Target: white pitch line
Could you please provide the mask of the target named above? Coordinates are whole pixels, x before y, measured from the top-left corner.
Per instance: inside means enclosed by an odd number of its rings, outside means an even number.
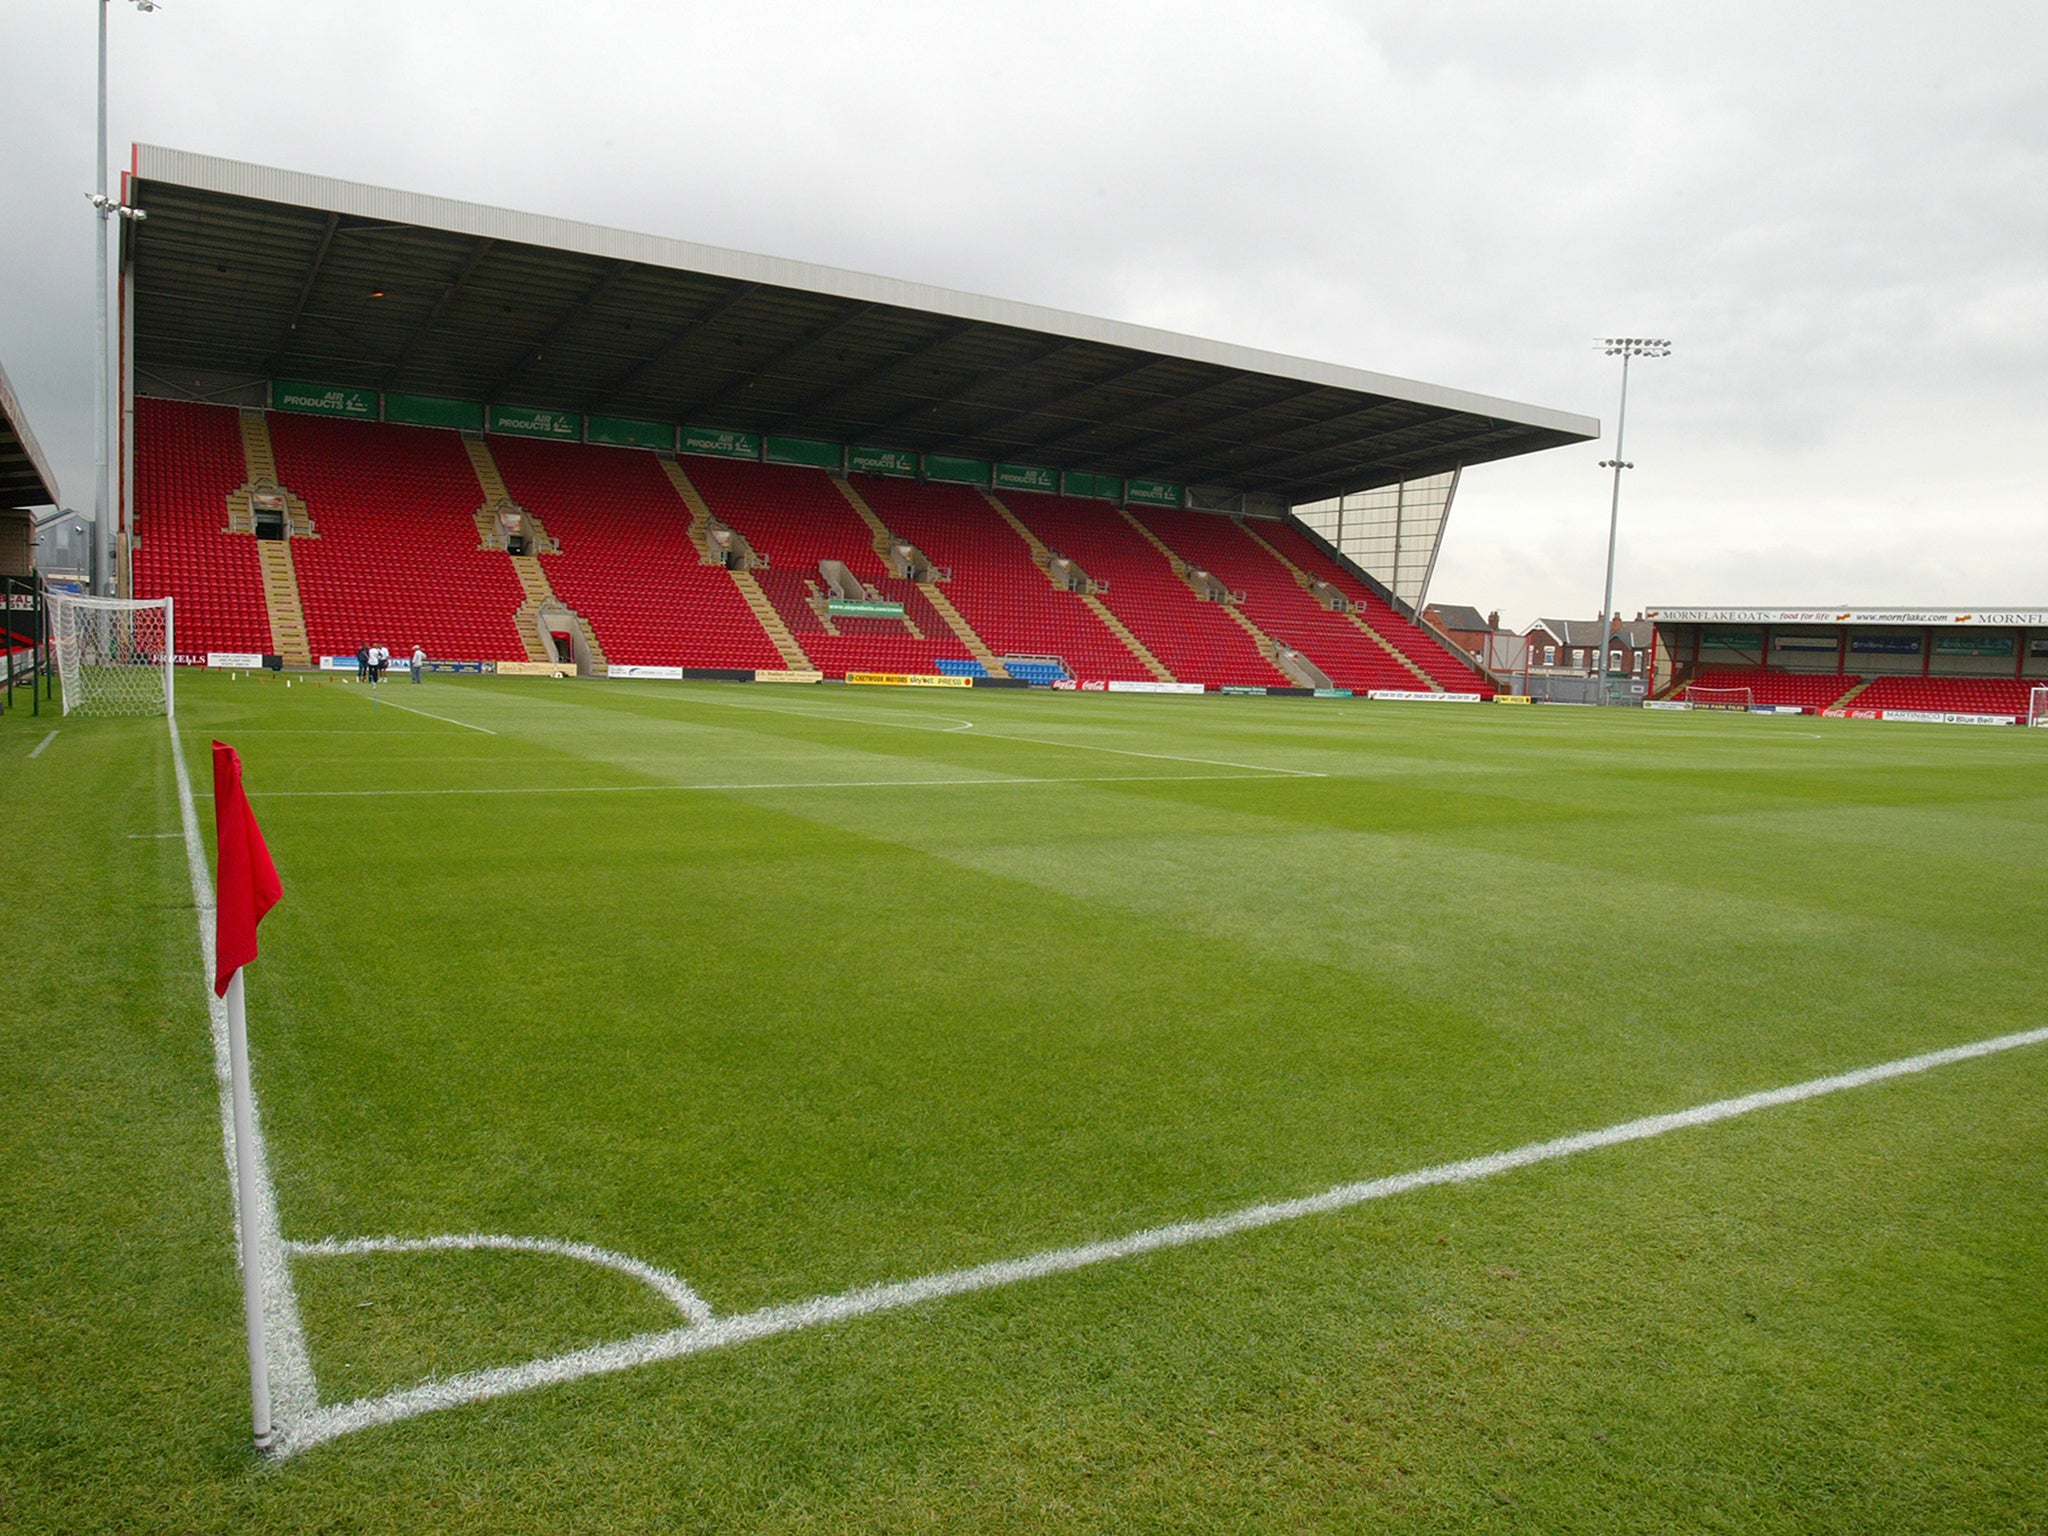
[[[850,781],[741,782],[704,784],[644,784],[548,787],[503,786],[467,786],[436,788],[386,788],[345,790],[249,791],[250,799],[385,797],[478,795],[543,795],[603,793],[787,791],[791,790],[1030,786],[1034,785],[1256,781],[1286,777],[1280,770],[1265,770],[1247,773],[1186,775],[1181,774]]]
[[[519,1365],[468,1372],[386,1394],[325,1407],[281,1434],[277,1454],[287,1456],[351,1433],[445,1409],[921,1304],[929,1301],[1045,1278],[1112,1261],[1218,1239],[1436,1186],[1473,1182],[1525,1167],[1700,1126],[2048,1041],[2048,1028],[2039,1028],[1918,1055],[1472,1158],[1333,1188],[1309,1197],[1244,1207],[1221,1215],[1148,1228],[1121,1237],[856,1289],[581,1349]]]
[[[1111,747],[1091,743],[1027,738],[987,731],[970,721],[946,728],[947,733],[957,732],[962,726],[977,730],[978,739],[998,740],[1057,749],[1085,750],[1207,766],[1238,768],[1269,775],[1319,778],[1327,776],[1319,772]],[[758,705],[729,700],[693,697],[683,701],[758,712],[772,712],[848,724],[873,724],[931,731],[932,727],[870,717],[794,709],[782,706]],[[958,721],[960,717],[933,716]]]
[[[38,758],[57,737],[58,731],[52,730],[44,737],[40,743],[26,755],[31,759]]]
[[[275,1193],[268,1170],[260,1111],[252,1090],[250,1107],[257,1194],[254,1213],[240,1210],[236,1162],[234,1113],[226,1006],[211,988],[215,966],[214,894],[175,717],[169,725],[182,828],[198,922],[200,948],[218,1087],[222,1132],[240,1263],[248,1263],[247,1248],[253,1246],[260,1266],[274,1430],[288,1437],[318,1408],[317,1385],[306,1344],[280,1228]],[[253,1226],[253,1244],[244,1241]]]
[[[658,1292],[695,1325],[712,1321],[712,1310],[678,1275],[612,1250],[581,1242],[490,1234],[453,1234],[412,1239],[392,1237],[289,1242],[284,1245],[287,1255],[321,1257],[465,1251],[504,1251],[566,1257],[615,1270],[638,1280]]]
[[[983,732],[984,739],[999,740],[1063,749],[1088,750],[1135,757],[1211,766],[1253,770],[1266,775],[1318,778],[1328,777],[1322,772],[1194,757],[1119,748],[1093,743],[1054,741]]]
[[[402,710],[420,716],[485,734],[496,735],[494,730],[467,722],[457,720],[393,701],[382,701],[386,707]],[[377,704],[377,700],[373,695],[371,702]]]
[[[955,733],[976,729],[975,722],[956,716],[934,715],[927,718],[950,722],[941,728],[926,724],[921,720],[893,720],[880,718],[882,711],[870,716],[769,705],[745,703],[733,700],[690,696],[680,698],[679,702],[703,704],[760,713],[764,712],[847,724],[871,724],[894,728],[919,730],[938,733]],[[901,715],[907,711],[887,711]]]

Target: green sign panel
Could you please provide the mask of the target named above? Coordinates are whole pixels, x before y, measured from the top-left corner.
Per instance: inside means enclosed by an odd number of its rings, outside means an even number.
[[[832,599],[827,604],[828,614],[835,616],[901,619],[904,615],[904,607],[901,603],[885,601],[867,601]]]
[[[1094,498],[1120,502],[1124,495],[1124,484],[1120,478],[1079,471],[1068,471],[1062,475],[1061,492],[1067,496]]]
[[[994,469],[994,482],[997,489],[1012,489],[1056,494],[1059,488],[1059,476],[1053,469],[1035,466],[998,463]]]
[[[1938,655],[1984,657],[2010,657],[2014,655],[2014,636],[1985,633],[1940,633],[1934,637],[1934,653]]]
[[[1181,507],[1184,503],[1184,488],[1176,483],[1160,480],[1134,479],[1128,482],[1127,497],[1130,502],[1156,506]]]
[[[987,486],[992,476],[989,462],[946,455],[926,454],[923,459],[926,478],[937,481]]]
[[[363,420],[377,420],[379,415],[379,397],[377,391],[280,380],[271,385],[271,407],[276,410]]]
[[[838,471],[842,467],[843,452],[840,445],[831,442],[769,435],[764,442],[765,458],[770,462]]]
[[[761,445],[759,435],[750,433],[685,425],[680,429],[679,452],[729,458],[759,460]]]
[[[484,408],[481,403],[395,393],[387,393],[384,398],[384,419],[388,422],[471,431],[482,430],[484,423]]]
[[[1753,654],[1761,650],[1762,640],[1761,631],[1737,630],[1708,630],[1701,635],[1702,648],[1727,650]]]
[[[851,472],[871,474],[914,477],[918,471],[917,455],[908,451],[856,446],[849,450],[849,468]]]
[[[494,405],[489,408],[487,430],[491,433],[528,436],[579,442],[582,436],[582,416],[577,413],[534,408]]]
[[[587,440],[591,443],[672,451],[675,445],[675,430],[672,425],[593,415],[588,420]]]

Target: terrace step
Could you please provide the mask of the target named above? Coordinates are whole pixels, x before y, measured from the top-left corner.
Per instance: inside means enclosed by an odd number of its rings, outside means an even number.
[[[918,582],[917,586],[962,644],[992,678],[1008,678],[1009,674],[1001,662],[936,584],[931,582]]]
[[[473,513],[482,548],[505,551],[525,598],[514,611],[513,622],[528,661],[566,663],[600,674],[609,669],[604,650],[593,626],[558,597],[538,557],[560,553],[560,546],[538,518],[512,497],[486,440],[465,434],[462,442],[485,500]],[[580,649],[584,659],[556,657],[543,625],[547,614],[567,619],[573,650]],[[516,524],[526,541],[526,554],[511,554],[507,542],[509,527]]]
[[[1846,706],[1874,684],[1878,679],[1874,677],[1868,677],[1859,680],[1826,707],[1831,708],[1840,708]]]
[[[679,464],[671,457],[660,457],[658,461],[666,477],[692,515],[688,535],[705,564],[723,564],[723,560],[711,544],[711,531],[715,518],[703,496]]]
[[[890,565],[895,537],[864,497],[844,476],[834,475],[831,479],[871,531],[874,551],[886,564]]]
[[[728,569],[727,573],[783,659],[789,671],[818,672],[818,668],[806,655],[751,571],[740,569]]]
[[[1420,682],[1426,691],[1440,693],[1447,691],[1442,685],[1354,610],[1343,615],[1346,619],[1376,642]]]
[[[255,502],[257,495],[280,497],[283,502],[289,537],[318,537],[307,503],[294,492],[279,483],[274,450],[269,431],[267,412],[254,408],[244,408],[237,414],[247,480],[227,495],[228,533],[255,534]]]
[[[1095,615],[1127,651],[1160,682],[1178,681],[1170,671],[1102,601],[1094,592],[1072,593]],[[1037,536],[994,492],[983,489],[980,494],[1029,547],[1034,563],[1057,590],[1065,591],[1051,575],[1052,552]]]
[[[310,668],[313,664],[301,598],[291,554],[290,540],[266,540],[257,541],[257,547],[273,653],[281,658],[287,667]]]

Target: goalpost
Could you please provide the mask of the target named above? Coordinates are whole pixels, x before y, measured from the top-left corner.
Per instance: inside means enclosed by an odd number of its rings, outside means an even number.
[[[128,600],[52,592],[48,597],[51,634],[63,698],[63,712],[96,715],[174,715],[172,599]]]
[[[2036,685],[2031,688],[2027,716],[2024,724],[2031,727],[2048,727],[2048,685]]]
[[[1732,687],[1711,687],[1690,684],[1685,690],[1686,700],[1697,709],[1720,709],[1745,711],[1754,706],[1754,690],[1748,686]]]

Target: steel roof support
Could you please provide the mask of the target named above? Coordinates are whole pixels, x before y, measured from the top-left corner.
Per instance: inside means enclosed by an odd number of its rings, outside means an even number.
[[[384,372],[379,382],[379,389],[388,390],[411,361],[442,315],[466,286],[477,269],[494,247],[495,240],[483,237],[478,243],[401,349],[397,357]]]

